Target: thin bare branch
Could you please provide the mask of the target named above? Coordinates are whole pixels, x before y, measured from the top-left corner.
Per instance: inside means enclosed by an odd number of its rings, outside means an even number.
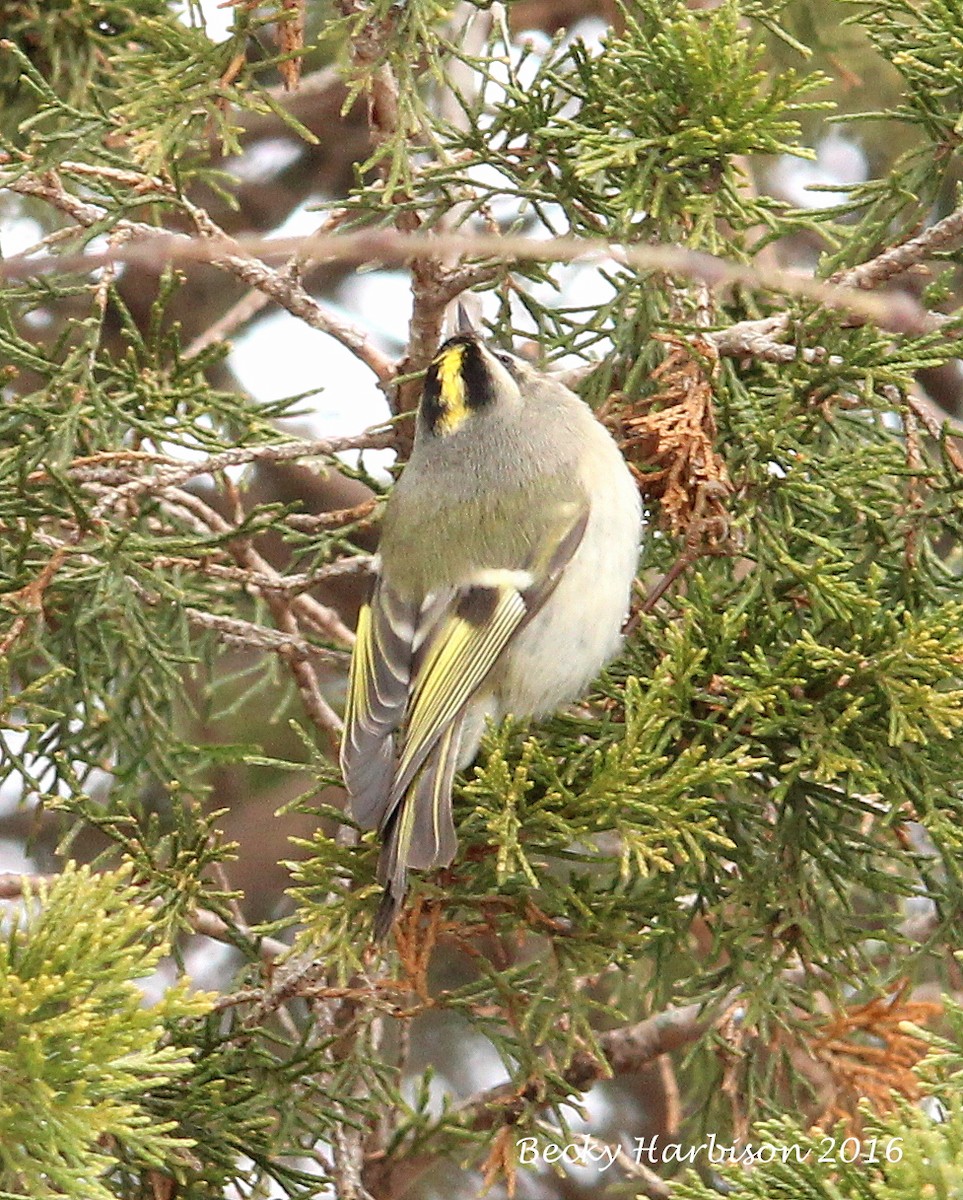
[[[234,304],[217,320],[200,333],[187,347],[181,356],[185,362],[197,357],[210,347],[226,340],[253,321],[255,317],[271,304],[272,298],[264,292],[256,289],[251,289]],[[282,273],[288,273],[285,267]]]
[[[189,609],[188,615],[192,622],[215,630],[222,636],[251,643],[252,638],[259,647],[278,653],[286,661],[297,686],[307,715],[335,755],[342,725],[339,717],[323,696],[312,662],[318,655],[302,635],[298,622],[299,617],[324,638],[350,646],[355,637],[335,611],[326,607],[307,594],[285,595],[282,575],[253,548],[249,538],[240,536],[236,527],[194,494],[171,485],[157,485],[156,477],[148,481],[162,503],[181,518],[186,518],[201,532],[210,532],[225,540],[225,545],[240,568],[266,580],[268,584],[261,592],[279,631],[278,637],[234,618],[223,618],[196,608]],[[100,520],[116,506],[118,494],[125,493],[129,502],[142,488],[131,489],[131,483],[138,485],[144,481],[136,479],[114,488],[93,487],[103,493],[94,510]],[[54,547],[53,571],[69,550],[67,543]],[[26,623],[24,616],[8,635],[8,639],[19,636]],[[157,603],[139,583],[134,585],[147,603]]]
[[[300,636],[296,636],[238,618],[213,613],[187,605],[183,611],[192,625],[217,633],[223,642],[305,659],[317,659],[343,664],[345,659],[343,652],[317,645]],[[36,539],[54,552],[44,571],[49,572],[52,564],[57,568],[68,556],[86,565],[99,565],[96,557],[39,530],[35,532]],[[226,577],[259,589],[277,591],[296,590],[286,588],[262,573],[235,568],[222,567]],[[217,564],[180,557],[152,561],[151,566],[187,566],[204,573],[218,570]],[[138,580],[126,575],[126,582],[144,603],[152,606],[160,603],[161,597],[148,589]],[[300,581],[311,576],[285,577],[289,584],[294,577]],[[358,555],[356,561],[371,561]]]
[[[379,503],[377,496],[349,508],[314,514],[290,514],[287,519],[287,524],[293,529],[304,532],[313,532],[320,529],[340,528],[349,524],[362,523],[369,523]]]
[[[960,208],[914,237],[898,245],[888,248],[873,258],[852,268],[838,272],[831,277],[831,281],[847,287],[874,288],[922,263],[928,257],[947,248],[963,236],[963,208]]]
[[[932,401],[923,397],[910,394],[905,401],[912,414],[919,419],[930,436],[943,444],[947,456],[957,471],[963,476],[963,454],[950,438],[963,439],[963,431],[952,424],[950,416]]]
[[[586,1091],[595,1083],[610,1074],[618,1076],[640,1072],[658,1057],[696,1041],[722,1019],[739,992],[734,990],[713,1005],[694,1004],[672,1008],[638,1023],[609,1031],[599,1036],[599,1045],[604,1057],[604,1063],[587,1053],[576,1054],[563,1074],[566,1083],[580,1091]],[[528,1106],[539,1098],[534,1088],[503,1084],[468,1099],[457,1110],[462,1123],[475,1131],[492,1129],[517,1120]]]
[[[830,276],[829,283],[847,288],[872,289],[918,266],[929,256],[945,249],[963,236],[963,207],[904,243],[887,249],[866,262]],[[715,344],[720,354],[729,357],[746,357],[776,362],[793,362],[798,355],[797,346],[778,340],[789,328],[789,313],[783,313],[757,320],[744,321],[707,335]],[[803,348],[802,356],[805,361],[819,362],[826,359],[826,353],[821,347]],[[935,328],[947,320],[942,314],[928,313],[927,320]]]
[[[155,569],[178,568],[236,583],[242,586],[290,594],[306,590],[334,579],[366,574],[370,571],[372,558],[368,555],[347,556],[311,572],[298,573],[274,578],[261,573],[212,561],[206,557],[200,559],[183,556],[160,555],[150,561],[150,566]]]
[[[332,458],[341,453],[355,450],[391,448],[394,444],[394,430],[381,427],[366,430],[358,434],[339,438],[289,441],[236,447],[190,462],[169,456],[138,450],[121,449],[75,459],[59,473],[80,480],[100,477],[89,472],[102,468],[115,472],[112,479],[121,478],[115,473],[126,463],[142,464],[156,468],[156,475],[134,474],[127,467],[124,482],[138,485],[134,494],[180,484],[203,475],[214,475],[228,468],[264,461],[277,462],[308,458]],[[29,484],[49,481],[49,473],[42,468],[26,476]]]
[[[269,588],[261,592],[279,631],[293,640],[301,640],[299,616],[323,636],[347,645],[352,645],[355,636],[343,623],[337,613],[305,594],[286,596],[274,588]],[[337,714],[324,698],[312,662],[293,650],[279,649],[278,653],[285,659],[299,691],[306,714],[327,743],[333,755],[337,754],[342,723]],[[192,493],[169,487],[162,490],[162,496],[169,498],[205,522],[210,529],[222,535],[236,534],[236,528]],[[276,582],[284,578],[255,550],[249,538],[237,536],[226,544],[239,566]]]
[[[209,347],[225,340],[251,321],[271,303],[271,297],[261,289],[253,288],[215,322],[195,338],[184,352],[183,359],[189,360],[197,356]],[[302,264],[299,256],[294,254],[281,269],[280,275],[297,283]],[[317,227],[316,234],[335,231],[344,219],[344,210],[338,209]]]
[[[189,606],[184,611],[192,625],[214,632],[226,643],[278,653],[288,661],[316,659],[344,663],[344,655],[325,647],[316,646],[301,636],[290,632],[282,632],[241,619],[212,613]]]
[[[10,276],[35,275],[47,270],[90,270],[112,261],[145,261],[153,264],[203,262],[221,266],[263,291],[308,323],[334,335],[370,365],[383,383],[393,376],[393,366],[377,352],[372,357],[363,332],[320,311],[316,301],[264,262],[300,255],[304,262],[329,261],[400,266],[436,261],[448,256],[484,258],[504,263],[530,261],[563,263],[613,260],[633,269],[663,271],[700,281],[712,287],[740,285],[807,299],[897,333],[918,333],[942,327],[945,316],[929,312],[912,297],[902,292],[876,296],[859,287],[822,281],[790,271],[726,260],[703,252],[670,245],[613,244],[602,239],[567,237],[544,239],[486,233],[437,233],[384,229],[314,235],[303,238],[228,238],[214,226],[202,239],[158,232],[151,227],[131,222],[117,222],[116,228],[129,226],[135,235],[131,242],[113,252],[72,256],[14,257],[0,264],[0,271]],[[10,189],[45,199],[86,225],[102,220],[104,213],[50,184],[24,176],[6,182]],[[438,292],[450,291],[455,282],[441,280]],[[908,269],[909,252],[900,258],[901,269]]]
[[[240,244],[220,229],[204,209],[180,199],[201,231],[200,239],[172,233],[159,234],[155,227],[123,219],[113,222],[110,228],[128,238],[128,244],[108,254],[114,261],[125,261],[128,251],[159,240],[166,245],[159,264],[175,261],[193,246],[204,246],[210,252],[195,261],[206,261],[231,273],[251,287],[261,291],[310,326],[328,334],[343,344],[373,371],[382,386],[390,385],[394,372],[393,363],[374,346],[369,333],[318,302],[287,271],[274,269],[242,248]],[[44,200],[85,227],[95,226],[107,218],[107,209],[80,200],[68,192],[52,173],[41,179],[27,175],[11,180],[0,179],[0,186]],[[60,262],[60,269],[74,269],[67,265],[69,256],[49,256],[43,259],[27,259],[34,265],[24,273],[29,276],[36,273],[40,263]],[[84,262],[94,256],[80,254],[78,270],[92,269]],[[282,257],[289,258],[300,253],[295,245]],[[160,182],[144,177],[152,191]],[[118,169],[96,168],[100,172]]]

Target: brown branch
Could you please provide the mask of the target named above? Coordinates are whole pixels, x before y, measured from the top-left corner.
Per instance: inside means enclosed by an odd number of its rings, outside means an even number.
[[[691,1044],[724,1020],[729,1009],[741,991],[733,989],[713,1005],[693,1004],[672,1008],[638,1023],[601,1034],[598,1043],[603,1055],[603,1062],[587,1052],[578,1053],[561,1073],[565,1083],[575,1091],[585,1092],[605,1077],[638,1074],[661,1056]],[[521,1086],[506,1083],[469,1098],[453,1109],[445,1121],[455,1118],[463,1129],[476,1133],[502,1131],[518,1123],[529,1108],[543,1106],[545,1099],[540,1083],[532,1081]],[[395,1162],[391,1157],[371,1162],[367,1174],[369,1185],[376,1194],[393,1195],[407,1187],[431,1167],[430,1155],[409,1156]],[[423,1144],[429,1140],[429,1131],[420,1137]]]
[[[582,1093],[607,1076],[639,1073],[659,1057],[696,1041],[722,1019],[739,994],[739,989],[734,989],[712,1005],[694,1004],[671,1008],[635,1024],[600,1034],[598,1041],[603,1057],[603,1062],[586,1052],[577,1053],[562,1074],[565,1083]],[[528,1106],[541,1101],[540,1091],[533,1085],[516,1086],[508,1082],[468,1099],[455,1110],[463,1126],[476,1132],[490,1130],[500,1125],[518,1121]]]
[[[255,571],[211,561],[206,557],[198,559],[185,556],[160,555],[152,559],[149,564],[154,569],[174,569],[181,568],[260,590],[269,590],[288,594],[306,590],[334,579],[370,573],[372,559],[370,555],[347,556],[311,572],[299,573],[274,578]]]
[[[30,616],[42,611],[44,593],[62,564],[70,547],[65,544],[56,550],[35,579],[14,593],[1,597],[3,603],[20,602],[26,610],[16,617],[11,627],[0,643],[0,655],[6,655],[23,633],[28,625]]]
[[[129,239],[127,245],[112,250],[108,255],[114,261],[124,261],[128,252],[135,252],[146,242],[155,243],[159,236],[165,247],[164,261],[174,262],[184,250],[201,244],[209,251],[199,259],[229,272],[253,288],[262,292],[310,326],[330,335],[343,344],[372,370],[382,385],[390,383],[394,373],[393,363],[375,347],[367,331],[337,315],[312,297],[288,272],[271,268],[247,251],[217,225],[205,210],[181,198],[181,203],[195,221],[202,235],[199,239],[168,232],[159,235],[156,227],[124,219],[114,221],[111,228]],[[44,200],[85,227],[91,227],[104,221],[109,215],[107,209],[80,200],[66,191],[56,176],[51,173],[41,179],[27,174],[0,183],[15,192]],[[153,190],[167,190],[161,181],[142,177]],[[67,269],[68,256],[54,256],[52,261],[60,263],[60,269]],[[80,255],[78,269],[85,270],[92,255]],[[46,260],[27,259],[35,265],[26,274],[35,275],[38,263]],[[298,252],[295,246],[284,256],[289,258]],[[115,175],[118,169],[96,168],[99,174],[112,169]]]
[[[191,624],[216,633],[224,642],[281,654],[289,658],[317,659],[340,663],[344,661],[344,653],[316,645],[303,637],[281,632],[243,619],[213,613],[188,605],[183,611]],[[53,550],[52,562],[61,563],[67,555],[86,565],[99,565],[97,558],[41,531],[34,533],[40,543]],[[258,572],[235,569],[242,580],[259,589],[284,590],[274,581]],[[153,606],[161,603],[161,597],[151,592],[138,580],[126,575],[125,580],[135,594],[147,605]],[[203,570],[205,565],[193,559],[167,559],[168,564],[187,565]],[[155,560],[151,565],[164,565],[164,560]],[[216,564],[207,564],[208,571]]]
[[[231,927],[216,914],[209,910],[200,909],[188,914],[191,926],[195,933],[236,946],[236,937],[232,937]],[[260,958],[267,963],[271,963],[291,949],[287,944],[277,939],[258,936],[245,927],[243,934],[256,940]]]
[[[215,223],[204,208],[182,200],[203,238],[218,247],[218,253],[211,260],[212,265],[227,270],[250,287],[270,298],[312,327],[328,334],[344,346],[373,371],[381,387],[386,387],[392,382],[395,372],[394,363],[374,346],[370,332],[321,304],[302,287],[297,278],[297,265],[307,261],[296,248],[282,269],[272,269],[257,257],[244,251],[241,246]],[[334,236],[326,232],[326,222],[316,236]]]
[[[202,531],[209,531],[220,537],[230,538],[232,534],[237,535],[238,529],[193,493],[174,488],[165,488],[160,493],[160,498],[165,505],[193,519],[197,528]],[[348,646],[354,643],[354,635],[343,623],[335,611],[322,605],[309,595],[301,594],[280,602],[287,605],[324,637]],[[227,542],[227,548],[239,566],[251,572],[266,577],[270,585],[283,584],[284,577],[242,537],[236,537]],[[283,587],[270,586],[263,595],[270,608],[272,595],[277,601],[279,593],[285,592]]]
[[[789,329],[790,318],[788,313],[781,313],[766,318],[742,321],[720,330],[708,331],[705,335],[721,356],[754,358],[766,361],[791,362],[797,358],[797,349],[795,345],[777,340]]]
[[[611,260],[634,269],[670,272],[714,287],[740,285],[807,299],[894,332],[919,333],[941,327],[948,318],[928,311],[911,296],[897,292],[878,297],[859,288],[818,280],[790,271],[726,260],[701,251],[667,245],[614,244],[602,239],[562,237],[547,240],[489,233],[430,233],[380,229],[292,238],[231,238],[214,233],[201,239],[159,232],[149,226],[119,221],[114,227],[130,227],[136,238],[113,252],[23,259],[18,255],[0,264],[0,276],[33,276],[48,270],[91,270],[112,261],[146,261],[157,267],[167,263],[214,263],[266,292],[306,322],[342,338],[347,346],[370,358],[369,349],[356,341],[363,336],[354,326],[339,326],[308,294],[262,262],[300,254],[304,262],[337,260],[345,263],[405,266],[449,256],[488,258],[501,263],[524,262],[564,263]],[[106,214],[51,185],[23,176],[5,182],[10,189],[48,200],[86,225],[101,221]],[[484,267],[470,263],[438,286],[455,295]],[[379,355],[368,364],[385,383],[394,375],[392,366]]]
[[[282,652],[297,686],[307,715],[317,729],[325,738],[332,755],[336,760],[339,748],[342,723],[337,714],[324,698],[315,672],[310,662],[292,652]],[[280,631],[294,638],[300,637],[299,625],[293,611],[293,602],[273,591],[264,592],[266,602]]]
[[[225,340],[242,327],[248,324],[271,303],[271,297],[262,290],[253,288],[233,305],[216,321],[193,340],[182,355],[184,360],[189,360],[201,354],[204,350]],[[280,275],[298,283],[301,264],[300,256],[294,254],[280,270]],[[330,232],[338,228],[344,218],[344,210],[337,210],[318,226],[316,233]]]
[[[152,475],[139,475],[130,479],[107,495],[92,515],[92,519],[99,520],[112,508],[142,495],[175,487],[201,475],[215,475],[230,467],[261,461],[274,462],[313,457],[333,457],[339,452],[357,449],[386,448],[394,445],[395,433],[388,430],[375,430],[349,437],[232,448],[191,463],[159,457],[153,461],[157,471]],[[28,477],[30,482],[38,482],[48,477],[42,469]]]
[[[203,238],[223,249],[212,260],[212,265],[226,269],[251,287],[267,295],[310,326],[328,334],[343,345],[372,370],[381,385],[387,386],[394,377],[394,364],[374,346],[370,333],[354,323],[339,316],[312,297],[298,282],[290,266],[275,271],[253,255],[247,253],[215,223],[206,210],[186,200],[182,200]],[[295,250],[291,258],[300,261],[302,256]],[[321,232],[317,236],[331,236]]]
[[[963,438],[963,431],[950,424],[951,417],[933,402],[925,398],[912,395],[908,395],[906,399],[907,406],[914,416],[918,418],[932,438],[943,445],[947,456],[957,471],[963,476],[963,454],[950,438]]]
[[[251,289],[206,329],[191,341],[182,354],[182,360],[188,361],[197,357],[209,348],[227,340],[245,326],[249,325],[272,301],[272,297],[257,289]],[[280,273],[290,276],[290,262]]]
[[[365,19],[352,38],[351,61],[355,74],[366,83],[370,140],[375,150],[397,139],[401,131],[398,82],[387,60],[386,50],[392,36],[392,20],[374,14],[364,0],[340,0],[339,7],[345,18]],[[406,354],[397,369],[402,381],[395,394],[388,399],[394,412],[411,411],[417,404],[419,383],[416,376],[425,369],[441,338],[445,307],[457,292],[449,293],[441,283],[446,272],[441,252],[411,262],[412,305]],[[407,205],[411,198],[399,190],[390,199],[399,207],[394,222],[396,232],[404,236],[418,233],[423,224],[421,215]]]
[[[103,494],[93,510],[92,519],[100,522],[121,502],[130,503],[137,495],[153,491],[165,507],[190,521],[197,528],[225,539],[226,548],[241,569],[267,582],[261,593],[279,630],[278,638],[234,618],[220,617],[192,607],[187,613],[192,622],[215,630],[222,636],[256,641],[259,646],[276,652],[286,661],[300,693],[306,713],[335,755],[342,725],[339,716],[323,697],[311,659],[318,657],[311,645],[300,633],[299,617],[324,637],[350,646],[354,636],[336,613],[306,594],[285,595],[284,577],[254,549],[248,538],[237,536],[238,529],[196,495],[172,485],[174,479],[184,482],[198,470],[220,470],[235,452],[229,451],[188,467],[178,466],[149,477],[127,480],[118,487],[99,488]],[[55,550],[53,563],[68,552],[65,546]],[[138,584],[137,588],[148,603],[157,602]],[[14,629],[18,636],[25,621]]]
[[[320,529],[340,528],[349,524],[361,523],[368,524],[380,501],[378,497],[373,497],[349,508],[314,514],[290,514],[287,518],[287,524],[293,529],[305,532],[313,532]]]
[[[261,593],[280,632],[294,639],[301,639],[298,615],[323,635],[350,646],[354,636],[336,613],[305,594],[287,597],[274,588],[268,588]],[[306,713],[336,757],[342,724],[337,714],[324,698],[311,661],[292,650],[279,649],[297,685]],[[169,487],[162,490],[161,496],[193,515],[210,529],[221,536],[237,534],[236,528],[192,493]],[[282,581],[284,577],[254,549],[249,538],[235,537],[227,542],[227,547],[240,567],[265,576],[273,582]]]
[[[262,461],[277,462],[305,458],[332,458],[344,451],[391,448],[394,444],[394,431],[388,428],[376,427],[358,434],[337,438],[289,441],[248,446],[238,446],[192,462],[139,450],[120,449],[74,459],[60,474],[79,479],[98,477],[83,474],[102,467],[115,469],[124,463],[140,463],[156,467],[157,475],[132,476],[128,470],[125,482],[138,485],[132,494],[180,484],[201,475],[214,475],[228,468]],[[27,476],[27,483],[47,482],[52,477],[42,467]]]
[[[314,645],[298,633],[281,631],[236,618],[212,613],[189,606],[183,610],[192,625],[214,632],[226,643],[270,651],[278,654],[287,661],[307,661],[313,659],[328,661],[343,661],[343,654],[326,648]]]
[[[918,235],[896,246],[891,247],[864,263],[836,273],[830,277],[830,281],[847,287],[874,288],[920,264],[925,258],[946,248],[963,236],[963,207],[926,229]]]
[[[887,249],[865,263],[834,273],[829,280],[830,284],[848,288],[872,289],[919,265],[929,256],[946,248],[963,236],[963,208],[957,210],[904,243]],[[730,357],[748,357],[777,362],[791,362],[798,356],[795,345],[779,341],[778,337],[789,329],[789,313],[780,313],[763,319],[740,322],[726,329],[712,332],[707,335],[715,344],[720,354]],[[802,349],[804,361],[822,361],[827,355],[820,347]],[[935,329],[947,320],[942,314],[926,313],[928,326]]]

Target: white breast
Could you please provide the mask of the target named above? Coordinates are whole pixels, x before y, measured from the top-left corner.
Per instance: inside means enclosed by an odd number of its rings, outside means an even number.
[[[623,458],[607,432],[593,420],[591,433],[593,470],[584,483],[592,498],[589,518],[583,539],[549,600],[507,650],[503,668],[493,676],[495,715],[544,715],[582,694],[595,676],[618,652],[638,563],[641,529],[641,510],[638,490]]]

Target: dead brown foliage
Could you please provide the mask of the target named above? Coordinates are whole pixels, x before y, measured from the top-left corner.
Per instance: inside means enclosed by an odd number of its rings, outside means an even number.
[[[919,1081],[913,1069],[928,1050],[927,1043],[904,1026],[925,1026],[943,1013],[941,1004],[909,999],[907,983],[903,982],[886,994],[859,1005],[848,1007],[829,1016],[808,1043],[814,1059],[827,1069],[833,1086],[816,1123],[823,1126],[842,1120],[851,1126],[859,1124],[857,1105],[860,1100],[866,1099],[876,1111],[885,1112],[894,1107],[894,1093],[913,1101],[920,1095]]]
[[[662,521],[670,533],[684,537],[695,521],[699,521],[709,543],[723,541],[729,528],[724,500],[732,491],[724,461],[715,448],[717,432],[713,403],[713,382],[718,366],[718,354],[710,340],[699,336],[687,339],[670,334],[655,336],[670,348],[667,356],[651,375],[659,385],[658,392],[623,409],[623,450],[644,496],[659,500]]]

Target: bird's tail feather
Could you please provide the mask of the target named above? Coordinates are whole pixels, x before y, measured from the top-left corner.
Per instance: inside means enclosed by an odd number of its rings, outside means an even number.
[[[402,908],[407,891],[407,875],[409,868],[420,869],[448,865],[454,856],[457,844],[451,809],[451,792],[454,775],[458,765],[462,729],[464,716],[452,723],[437,743],[405,795],[389,814],[380,831],[383,841],[378,867],[378,878],[385,888],[375,919],[372,936],[375,943],[384,939]]]

